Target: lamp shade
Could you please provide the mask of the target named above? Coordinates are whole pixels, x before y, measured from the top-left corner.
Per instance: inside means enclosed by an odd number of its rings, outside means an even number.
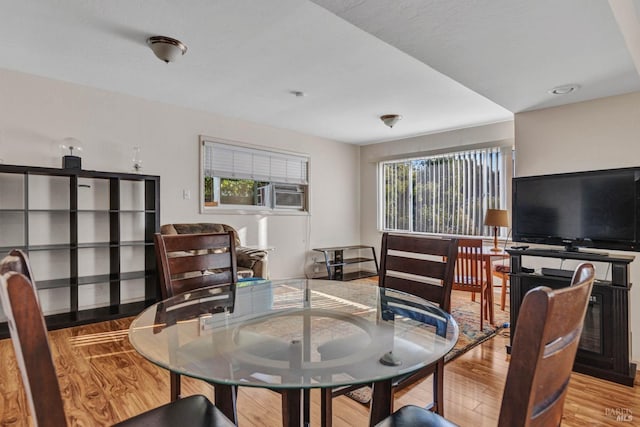
[[[484,224],[488,226],[499,227],[508,227],[509,225],[508,211],[499,209],[487,209],[484,221]]]

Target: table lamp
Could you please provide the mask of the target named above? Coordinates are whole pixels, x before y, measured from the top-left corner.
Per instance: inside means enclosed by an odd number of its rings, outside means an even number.
[[[500,209],[487,209],[484,221],[485,225],[493,227],[494,247],[490,250],[496,252],[501,251],[498,247],[498,239],[497,235],[498,231],[498,227],[509,227],[508,211]]]

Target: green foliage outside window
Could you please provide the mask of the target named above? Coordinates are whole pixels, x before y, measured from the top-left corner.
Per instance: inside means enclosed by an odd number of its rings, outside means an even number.
[[[261,206],[265,204],[261,199],[259,189],[268,185],[270,182],[257,181],[249,179],[237,179],[221,178],[217,180],[212,177],[205,177],[204,194],[205,192],[205,203],[216,205],[218,203],[230,205],[256,205]],[[219,181],[219,196],[220,200],[215,200],[215,189],[216,181]]]
[[[214,203],[214,194],[213,190],[214,186],[214,181],[213,177],[207,176],[204,179],[204,199],[205,203],[209,204]]]
[[[268,183],[264,183],[247,179],[221,179],[220,188],[221,197],[235,197],[252,198],[256,195],[257,188]]]

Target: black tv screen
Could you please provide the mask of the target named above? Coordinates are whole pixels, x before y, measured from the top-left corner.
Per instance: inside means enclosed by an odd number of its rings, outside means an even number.
[[[554,245],[564,245],[568,251],[579,247],[640,251],[638,231],[640,215],[638,215],[640,168],[619,169],[527,177],[513,179],[513,241]]]

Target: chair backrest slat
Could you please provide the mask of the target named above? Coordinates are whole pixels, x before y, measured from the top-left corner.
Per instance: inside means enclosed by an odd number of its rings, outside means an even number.
[[[168,259],[169,269],[172,275],[175,275],[201,271],[202,272],[221,269],[225,269],[230,270],[232,266],[232,262],[230,254],[225,252],[226,253],[195,254],[191,254],[184,256],[173,257]]]
[[[223,284],[229,284],[233,282],[232,274],[228,271],[222,272],[196,276],[187,278],[175,279],[172,280],[172,290],[175,296],[176,295],[196,289]]]
[[[232,235],[231,241],[233,241],[235,248],[235,241],[232,232],[227,232],[223,233],[211,233],[191,234],[169,235],[163,235],[165,247],[167,252],[189,251],[207,250],[224,249],[229,247],[229,235]]]
[[[544,287],[535,288],[527,293],[521,306],[513,342],[511,359],[504,391],[499,421],[499,427],[525,426],[530,427],[560,425],[565,397],[582,330],[585,315],[589,301],[595,273],[592,264],[584,263],[579,266],[574,274],[571,287],[554,290]]]
[[[408,235],[399,235],[384,233],[382,238],[381,261],[381,266],[379,274],[379,286],[400,290],[421,297],[437,304],[445,310],[450,312],[451,289],[458,244],[456,239],[441,239]]]
[[[416,274],[418,271],[420,276],[436,278],[445,277],[447,264],[437,260],[421,259],[408,258],[394,255],[388,255],[386,259],[386,269],[389,270],[410,274]]]
[[[23,253],[17,254],[13,252],[0,263],[0,270],[2,274],[0,290],[0,296],[5,314],[7,318],[17,360],[19,364],[25,390],[35,425],[41,427],[59,427],[67,425],[56,372],[49,345],[46,326],[38,301],[35,285],[24,273],[31,274],[29,263]]]

